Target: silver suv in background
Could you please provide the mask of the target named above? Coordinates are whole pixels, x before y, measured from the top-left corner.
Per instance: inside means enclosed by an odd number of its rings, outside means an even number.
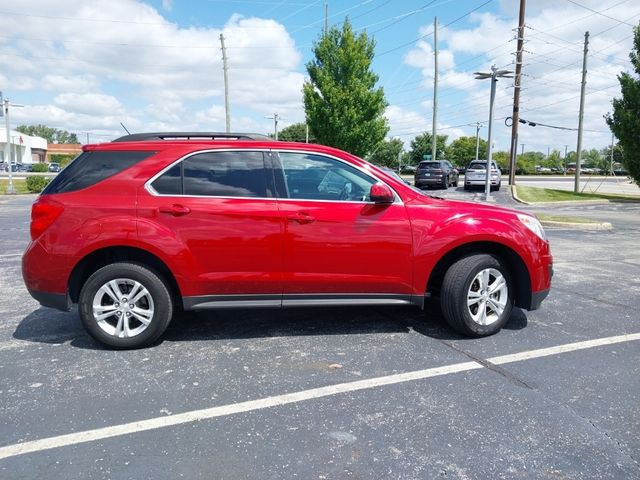
[[[474,186],[485,186],[486,172],[486,160],[477,160],[470,163],[466,170],[464,180],[464,189],[469,190]],[[499,190],[501,186],[501,171],[493,159],[491,162],[490,185],[491,185],[490,190]]]

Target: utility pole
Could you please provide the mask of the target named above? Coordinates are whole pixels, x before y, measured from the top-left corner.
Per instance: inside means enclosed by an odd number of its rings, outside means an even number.
[[[481,126],[480,122],[476,122],[476,149],[475,160],[477,161],[479,158],[479,131],[481,127]]]
[[[5,98],[3,108],[4,110],[6,134],[5,154],[5,158],[8,168],[9,176],[8,181],[8,185],[6,190],[6,194],[16,194],[13,182],[12,168],[11,149],[10,122],[9,115],[9,108],[10,102],[8,98]]]
[[[433,104],[432,136],[432,160],[436,161],[437,147],[437,131],[436,127],[437,119],[437,108],[438,74],[438,56],[437,33],[437,16],[434,19],[434,81]]]
[[[305,143],[309,143],[309,128],[308,124],[305,124]]]
[[[324,5],[324,35],[326,35],[328,31],[328,8],[329,8],[327,0],[325,0]]]
[[[273,119],[274,121],[274,138],[277,142],[278,138],[278,123],[281,118],[280,117],[278,113],[274,113],[273,116],[265,116],[266,119]]]
[[[90,142],[89,136],[89,132],[86,132],[86,136],[87,144],[91,143]]]
[[[548,159],[550,155],[550,146],[548,146],[548,150],[546,159],[548,160]]]
[[[521,144],[521,156],[525,155],[524,154],[524,150],[525,144]]]
[[[563,158],[564,162],[563,175],[566,175],[567,163],[567,155],[568,145],[565,145],[565,149],[564,160]]]
[[[519,112],[520,96],[522,73],[522,57],[524,45],[525,14],[526,0],[520,0],[519,21],[517,35],[517,46],[514,85],[514,95],[512,117],[512,124],[511,141],[510,158],[509,181],[509,185],[515,185],[515,176],[518,138]]]
[[[230,133],[231,130],[230,125],[230,113],[229,96],[228,73],[228,69],[226,51],[224,40],[224,35],[221,33],[219,38],[221,43],[223,65],[224,81],[224,87],[225,109],[225,123],[226,133]]]
[[[610,166],[610,172],[612,176],[616,176],[614,174],[614,170],[613,166],[614,162],[614,135],[612,132],[611,139],[611,147]]]
[[[578,133],[576,159],[576,168],[574,184],[574,192],[579,193],[580,181],[581,157],[584,112],[585,90],[586,84],[587,62],[589,34],[588,30],[585,34],[583,57],[582,79],[581,86],[580,106],[579,111]]]

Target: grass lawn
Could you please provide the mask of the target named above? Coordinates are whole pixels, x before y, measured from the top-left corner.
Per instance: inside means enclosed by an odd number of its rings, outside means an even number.
[[[30,193],[26,187],[26,183],[24,179],[13,179],[13,183],[16,193]],[[8,184],[8,179],[2,179],[0,182],[0,194],[5,194]]]
[[[624,201],[635,201],[640,202],[640,197],[636,196],[630,196],[609,194],[576,193],[569,191],[549,189],[517,185],[516,190],[518,198],[525,202],[533,203],[538,202],[578,201],[585,200],[597,200],[602,199]]]

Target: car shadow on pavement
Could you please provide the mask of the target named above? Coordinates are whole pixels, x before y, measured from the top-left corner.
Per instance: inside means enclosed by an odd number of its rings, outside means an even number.
[[[411,307],[327,307],[317,308],[209,310],[198,312],[187,312],[176,315],[169,327],[157,343],[239,339],[281,337],[390,333],[407,333],[414,332],[440,340],[464,340],[468,338],[458,334],[447,326],[437,304],[428,302],[424,311]],[[76,310],[61,312],[46,308],[40,308],[31,312],[22,319],[12,336],[17,339],[36,343],[59,344],[70,343],[73,347],[100,350],[108,349],[92,339],[83,328]],[[522,310],[514,308],[510,321],[505,325],[504,329],[517,330],[526,327],[527,319]]]

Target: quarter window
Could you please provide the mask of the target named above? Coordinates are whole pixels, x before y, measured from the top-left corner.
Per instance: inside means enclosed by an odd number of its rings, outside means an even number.
[[[278,154],[282,166],[286,189],[286,197],[294,199],[324,200],[341,201],[369,201],[370,187],[378,181],[344,162],[318,155],[298,153],[283,153]]]

